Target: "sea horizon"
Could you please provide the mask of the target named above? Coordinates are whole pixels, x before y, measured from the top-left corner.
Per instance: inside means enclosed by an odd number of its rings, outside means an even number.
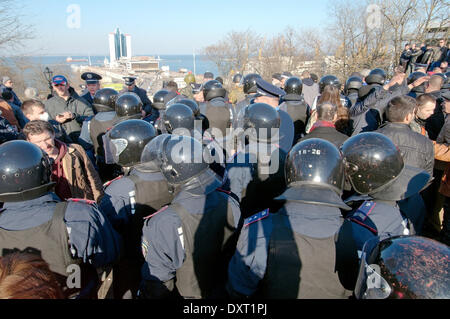
[[[78,62],[67,62],[66,60],[69,56],[74,60],[86,59],[90,58],[92,66],[103,66],[105,58],[109,59],[109,55],[68,55],[62,54],[58,55],[43,54],[39,55],[21,55],[6,57],[6,59],[23,58],[28,58],[37,64],[41,64],[44,66],[59,66],[82,65],[87,65],[88,61]],[[194,60],[192,54],[150,54],[148,55],[145,54],[141,55],[135,55],[135,57],[148,56],[156,58],[160,57],[160,68],[163,66],[169,66],[170,71],[178,71],[181,69],[186,69],[194,73]],[[195,62],[196,75],[203,74],[208,71],[213,73],[215,76],[219,76],[217,66],[212,62],[207,59],[205,55],[195,55]]]

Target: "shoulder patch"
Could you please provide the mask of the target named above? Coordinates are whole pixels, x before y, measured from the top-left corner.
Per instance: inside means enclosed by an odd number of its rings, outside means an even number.
[[[368,218],[371,212],[372,212],[376,205],[376,203],[372,201],[365,201],[348,219],[353,222],[367,229],[377,236],[378,232],[373,222],[369,219]]]
[[[244,227],[247,227],[252,224],[260,220],[267,218],[269,215],[269,209],[266,209],[244,220]]]
[[[124,176],[122,175],[110,181],[106,182],[103,186],[105,188],[106,188],[111,185],[114,181],[122,179]]]
[[[352,215],[353,218],[356,218],[362,221],[365,221],[376,206],[376,203],[372,201],[364,201],[363,203]]]
[[[82,199],[75,198],[71,198],[66,200],[68,201],[66,202],[71,202],[82,203],[87,204],[93,206],[91,205],[96,205],[96,201],[92,200]]]
[[[144,220],[147,220],[162,212],[166,210],[169,206],[168,205],[163,207],[160,210],[146,217],[144,217]]]

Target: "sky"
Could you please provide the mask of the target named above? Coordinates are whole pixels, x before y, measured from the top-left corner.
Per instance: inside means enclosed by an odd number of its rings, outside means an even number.
[[[319,28],[326,23],[327,0],[306,1],[302,0],[231,0],[225,1],[203,0],[172,0],[160,1],[150,0],[146,1],[138,0],[119,1],[115,0],[20,0],[20,7],[21,18],[23,22],[32,26],[34,39],[27,41],[25,47],[17,52],[29,55],[108,55],[108,34],[119,27],[121,32],[132,35],[133,55],[191,54],[194,50],[199,54],[204,47],[219,42],[229,31],[242,31],[250,29],[261,35],[270,37],[281,32],[288,26],[298,30],[302,28]]]

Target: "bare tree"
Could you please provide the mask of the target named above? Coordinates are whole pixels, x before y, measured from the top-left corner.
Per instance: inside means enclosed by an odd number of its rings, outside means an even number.
[[[31,26],[23,22],[23,17],[20,13],[22,7],[16,1],[10,0],[0,0],[0,49],[3,50],[8,49],[10,50],[19,46],[23,44],[23,41],[33,38],[33,31]]]
[[[227,77],[232,71],[242,73],[246,72],[250,64],[250,60],[258,55],[259,45],[261,40],[259,35],[249,29],[241,32],[232,31],[227,34],[224,39],[215,44],[206,47],[203,51],[207,58],[214,63],[215,63],[219,71],[220,75]]]

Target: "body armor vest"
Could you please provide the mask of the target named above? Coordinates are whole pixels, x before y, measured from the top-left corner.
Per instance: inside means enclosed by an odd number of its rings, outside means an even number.
[[[230,257],[229,251],[234,251],[237,238],[234,226],[235,225],[232,210],[227,196],[220,195],[215,206],[201,214],[191,214],[180,204],[176,203],[171,206],[180,218],[182,223],[182,230],[184,241],[185,259],[182,267],[177,270],[176,279],[176,285],[181,295],[185,298],[204,298],[213,297],[216,292],[216,287],[221,286],[225,281],[228,262]]]
[[[336,261],[336,252],[335,235],[328,238],[314,238],[295,233],[292,229],[286,222],[287,215],[281,213],[273,215],[273,232],[270,240],[266,274],[263,280],[262,287],[262,292],[265,298],[273,299],[277,298],[294,299],[328,299],[326,298],[338,299],[347,298],[351,293],[344,288],[340,282],[338,275],[335,271]]]

